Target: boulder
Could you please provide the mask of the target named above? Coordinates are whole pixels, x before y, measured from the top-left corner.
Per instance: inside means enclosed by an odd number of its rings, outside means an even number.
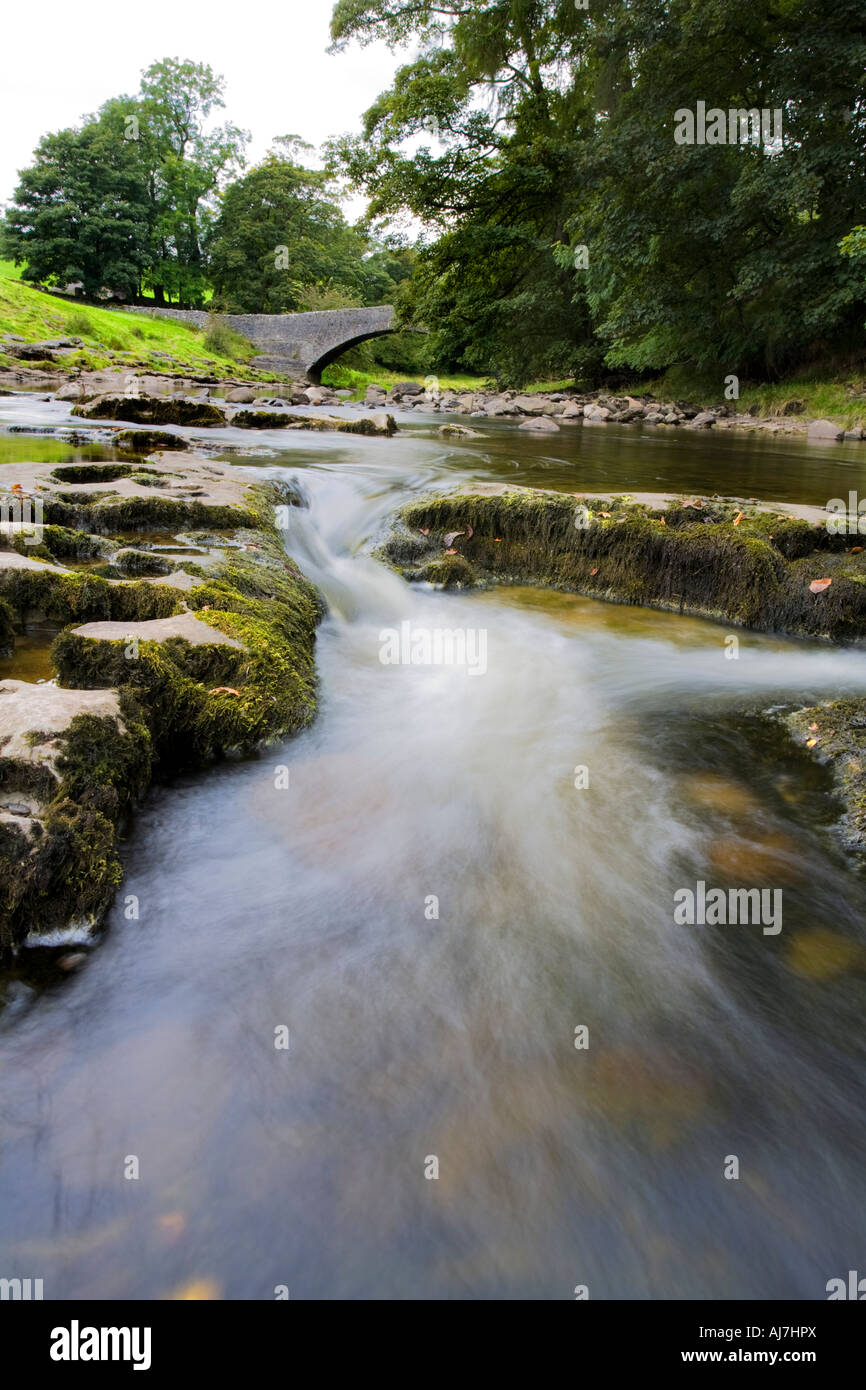
[[[533,417],[523,422],[518,428],[521,430],[529,430],[541,432],[559,432],[560,426],[549,415],[541,415],[543,416]]]
[[[88,394],[83,385],[76,381],[66,383],[55,392],[55,399],[63,401],[78,401],[87,398]]]
[[[583,407],[573,400],[569,400],[563,408],[561,417],[562,419],[571,420],[577,419],[583,417]]]
[[[863,437],[863,431],[858,428],[850,430],[846,430],[843,437],[845,441],[860,441]]]
[[[395,384],[394,391],[402,396],[416,396],[424,393],[424,387],[417,382],[411,381],[406,381]]]
[[[225,398],[227,402],[241,404],[252,404],[256,398],[255,392],[250,387],[236,387],[226,393]]]
[[[606,421],[610,418],[611,412],[609,408],[600,405],[596,403],[586,405],[583,409],[584,419],[598,421]]]
[[[550,402],[546,397],[538,395],[533,396],[527,395],[517,395],[511,403],[514,411],[532,416],[548,414],[555,409],[555,403]]]
[[[487,416],[492,417],[511,415],[518,413],[518,412],[513,402],[503,396],[494,396],[487,400],[484,407],[484,412]]]
[[[808,427],[807,436],[809,440],[826,441],[837,441],[842,439],[844,432],[842,428],[825,418],[811,421]]]
[[[715,426],[715,416],[710,411],[706,411],[696,414],[688,423],[688,428],[693,429],[707,429]]]

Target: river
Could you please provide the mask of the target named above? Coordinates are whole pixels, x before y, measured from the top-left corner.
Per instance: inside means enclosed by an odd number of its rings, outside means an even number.
[[[292,513],[287,545],[330,604],[316,643],[322,702],[316,725],[292,742],[153,790],[124,844],[126,878],[101,943],[78,975],[33,968],[6,975],[0,1017],[0,1276],[43,1278],[46,1297],[294,1299],[574,1299],[797,1298],[824,1299],[827,1280],[863,1267],[865,1242],[863,1037],[866,882],[832,835],[839,809],[828,777],[763,712],[845,692],[866,694],[866,654],[741,633],[734,661],[723,626],[528,588],[453,595],[408,585],[369,556],[369,543],[400,503],[429,489],[499,479],[566,489],[697,490],[821,504],[865,483],[866,447],[588,425],[543,440],[496,421],[476,440],[443,443],[434,420],[413,415],[393,441],[267,433],[251,456],[249,431],[210,432],[262,476],[295,478],[309,505]],[[698,882],[782,890],[782,927],[677,925],[673,893]],[[486,670],[382,664],[382,630],[403,624],[486,633]],[[46,426],[72,423],[66,406],[19,397],[0,400],[0,422]],[[19,456],[24,436],[4,436],[8,458]]]

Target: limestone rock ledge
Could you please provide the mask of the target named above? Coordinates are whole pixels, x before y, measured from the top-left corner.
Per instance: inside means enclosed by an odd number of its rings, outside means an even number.
[[[39,541],[10,530],[0,533],[0,645],[37,618],[60,626],[50,652],[57,678],[48,684],[0,678],[0,955],[19,946],[31,931],[97,927],[123,878],[117,846],[128,817],[152,781],[293,734],[309,724],[316,713],[315,632],[325,607],[319,595],[286,554],[275,521],[275,505],[298,502],[279,485],[252,483],[237,469],[189,455],[151,462],[168,485],[160,495],[129,477],[105,477],[95,465],[77,495],[42,465],[15,466],[19,487],[42,499],[46,518]],[[173,561],[170,546],[156,546],[154,532],[196,555]]]

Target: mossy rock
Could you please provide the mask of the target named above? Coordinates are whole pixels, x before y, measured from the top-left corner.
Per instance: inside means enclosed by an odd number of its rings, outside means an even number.
[[[108,482],[127,477],[133,472],[133,464],[109,463],[107,464],[93,464],[65,465],[52,469],[51,477],[65,483],[95,483]]]
[[[0,570],[0,595],[11,608],[20,624],[37,617],[64,624],[98,621],[143,621],[170,616],[178,606],[178,594],[176,590],[145,582],[114,584],[92,572],[61,574],[33,569]]]
[[[213,505],[179,499],[156,497],[134,497],[105,500],[104,496],[84,494],[89,500],[80,504],[47,497],[44,502],[44,519],[51,524],[72,529],[85,530],[92,534],[114,536],[124,532],[147,531],[163,531],[175,533],[182,530],[198,529],[231,530],[256,523],[256,513],[239,506]]]
[[[284,412],[253,410],[244,409],[238,412],[232,421],[233,425],[245,429],[301,428],[321,432],[336,432],[379,437],[389,437],[397,431],[398,427],[393,416],[387,415],[385,425],[378,425],[369,416],[356,421],[345,421],[335,417],[298,415]]]
[[[473,587],[477,582],[474,570],[464,557],[458,556],[445,556],[441,559],[431,561],[414,572],[410,577],[416,582],[427,582],[447,589]]]
[[[398,527],[383,548],[383,556],[409,578],[429,578],[430,566],[442,565],[452,532],[462,560],[480,580],[539,584],[617,601],[710,617],[768,633],[784,633],[842,642],[866,637],[866,560],[847,548],[846,539],[797,520],[762,515],[742,516],[736,525],[736,507],[729,503],[702,511],[690,506],[663,510],[597,499],[577,501],[564,495],[513,490],[497,496],[454,495],[420,500],[402,510]],[[817,594],[810,590],[812,580],[828,577],[832,583]]]
[[[85,418],[118,420],[130,423],[153,424],[173,424],[185,426],[221,426],[227,422],[223,412],[209,401],[140,396],[101,396],[87,403],[74,406],[71,414]]]
[[[114,447],[140,455],[146,455],[165,450],[185,450],[189,447],[187,441],[169,432],[143,429],[119,431],[113,438]]]
[[[49,930],[73,923],[96,923],[107,909],[123,875],[118,852],[118,834],[127,810],[144,791],[150,779],[150,737],[129,707],[124,714],[123,727],[113,718],[85,714],[74,716],[67,729],[52,739],[56,749],[55,770],[0,757],[0,778],[6,789],[27,791],[46,803],[43,815],[27,829],[7,822],[0,823],[0,954],[17,944],[30,929]]]

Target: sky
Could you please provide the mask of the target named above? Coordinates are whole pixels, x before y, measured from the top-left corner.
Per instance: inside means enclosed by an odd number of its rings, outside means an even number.
[[[391,54],[382,43],[362,48],[355,43],[342,55],[327,55],[332,0],[254,0],[246,6],[222,0],[151,0],[78,0],[72,5],[54,0],[41,0],[35,11],[24,5],[10,7],[3,20],[5,61],[0,97],[0,204],[12,199],[19,169],[28,166],[41,134],[76,124],[83,114],[95,111],[108,97],[137,92],[141,71],[154,61],[168,56],[205,62],[226,78],[226,109],[214,119],[230,120],[253,135],[247,154],[252,162],[262,156],[275,136],[295,133],[317,147],[330,136],[358,130],[360,115],[386,87],[403,56]],[[362,213],[365,201],[353,197],[343,205],[351,218]]]

